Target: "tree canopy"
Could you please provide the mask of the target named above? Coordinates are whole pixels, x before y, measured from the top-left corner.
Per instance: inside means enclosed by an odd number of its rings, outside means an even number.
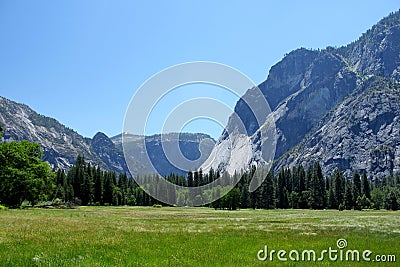
[[[42,161],[43,153],[39,144],[32,143],[27,141],[20,142],[0,143],[0,203],[10,207],[17,207],[21,205],[23,201],[27,200],[34,206],[39,200],[45,200],[50,197],[54,186],[54,173],[52,172],[48,163]]]

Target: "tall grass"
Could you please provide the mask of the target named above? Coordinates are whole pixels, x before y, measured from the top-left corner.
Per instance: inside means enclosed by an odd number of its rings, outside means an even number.
[[[25,210],[6,210],[0,212],[0,266],[264,266],[284,263],[275,261],[271,262],[262,262],[257,259],[257,252],[267,246],[272,249],[296,250],[313,249],[317,251],[336,246],[337,239],[344,238],[348,241],[348,248],[363,250],[368,249],[379,254],[397,254],[400,248],[400,212],[374,211],[363,212],[353,211],[270,210],[215,211],[207,208],[165,208],[158,209],[150,207],[82,207],[74,210],[31,209]],[[319,266],[334,265],[339,266],[365,266],[365,262],[342,263],[327,261],[310,263]],[[304,266],[304,262],[288,262],[287,265]],[[380,263],[379,266],[396,266],[396,263]]]

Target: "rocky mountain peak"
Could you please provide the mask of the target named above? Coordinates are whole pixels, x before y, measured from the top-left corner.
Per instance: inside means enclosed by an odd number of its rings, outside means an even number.
[[[278,166],[289,165],[294,162],[298,164],[311,164],[309,159],[322,160],[324,170],[328,172],[336,167],[349,172],[358,169],[367,169],[374,175],[381,176],[384,170],[393,170],[392,165],[398,160],[397,149],[398,145],[392,132],[400,129],[396,122],[397,115],[400,111],[395,104],[389,104],[388,100],[397,101],[395,87],[387,84],[399,82],[400,72],[400,12],[395,12],[382,20],[364,34],[356,41],[340,48],[329,47],[322,50],[297,49],[289,53],[279,62],[270,69],[267,79],[259,87],[273,112],[263,120],[265,125],[257,125],[249,109],[239,100],[235,108],[236,116],[242,119],[247,131],[232,137],[241,147],[246,147],[245,157],[235,160],[228,159],[227,152],[234,149],[226,144],[228,137],[225,131],[218,141],[211,154],[216,159],[207,166],[220,170],[237,170],[259,163],[260,142],[257,136],[271,121],[275,122],[277,137],[275,159]],[[349,117],[360,109],[375,116],[368,123],[368,127],[355,123],[351,123]],[[352,147],[369,150],[371,155],[377,150],[382,154],[378,157],[388,159],[389,165],[371,157],[363,156],[353,152]],[[379,163],[386,168],[378,168],[357,162],[359,159]],[[381,142],[375,142],[375,138],[382,139],[387,138],[388,142],[384,146],[391,149],[379,149]],[[381,77],[389,79],[376,86],[376,82],[370,77]],[[249,89],[242,98],[256,100]],[[385,100],[373,92],[380,88],[384,91]],[[331,147],[341,147],[341,153],[333,154],[325,151],[336,151]],[[346,135],[343,131],[347,128],[346,123],[352,127]],[[326,121],[328,115],[337,114]],[[353,153],[360,158],[349,157]],[[328,140],[326,136],[335,136]],[[302,148],[301,153],[299,149],[300,143]],[[365,103],[360,107],[359,102]],[[367,142],[372,145],[366,147]],[[228,123],[227,129],[232,126]]]

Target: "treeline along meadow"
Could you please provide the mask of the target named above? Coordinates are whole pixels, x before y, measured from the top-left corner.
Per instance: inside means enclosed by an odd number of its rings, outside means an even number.
[[[154,178],[150,175],[135,178],[141,186],[132,178],[124,174],[118,174],[113,171],[105,171],[86,162],[83,156],[79,155],[75,165],[70,168],[68,172],[61,170],[51,170],[49,164],[41,160],[43,155],[39,144],[23,141],[21,142],[0,143],[0,205],[11,207],[19,207],[25,200],[34,206],[41,201],[50,201],[72,205],[136,205],[147,206],[164,204],[151,197],[147,192],[161,192],[167,196],[169,205],[188,206],[193,204],[193,199],[200,200],[208,206],[217,209],[233,209],[242,208],[265,209],[357,209],[383,209],[398,210],[400,206],[400,175],[395,175],[382,179],[375,179],[364,172],[355,171],[352,177],[344,177],[340,170],[335,170],[332,176],[324,176],[318,161],[306,168],[300,165],[292,168],[283,168],[277,173],[270,171],[266,176],[260,187],[253,192],[249,192],[249,185],[255,171],[253,167],[249,172],[236,173],[231,176],[225,173],[220,178],[220,174],[212,169],[204,174],[202,170],[190,171],[186,177],[172,174],[165,178],[172,183],[187,187],[195,187],[209,184],[213,182],[214,186],[202,191],[198,191],[185,189],[173,190],[162,188],[160,184],[154,184]],[[233,181],[240,181],[232,188]]]

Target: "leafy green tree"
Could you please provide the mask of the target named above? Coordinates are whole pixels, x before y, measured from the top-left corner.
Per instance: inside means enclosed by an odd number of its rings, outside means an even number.
[[[362,209],[370,209],[372,207],[372,203],[369,198],[368,199],[364,193],[363,195],[358,197],[356,203],[357,201],[357,206],[358,206]]]
[[[55,173],[51,171],[49,164],[42,161],[43,153],[39,144],[32,143],[27,141],[22,142],[0,143],[0,203],[10,207],[19,207],[25,199],[34,205],[39,201],[49,199],[55,187]]]
[[[291,208],[294,209],[295,209],[299,208],[299,204],[300,194],[295,191],[292,191],[289,196],[289,203]]]
[[[373,206],[374,209],[378,210],[382,208],[383,208],[384,202],[384,192],[379,188],[374,188],[371,192],[371,199]]]
[[[384,203],[384,207],[388,210],[394,210],[394,211],[398,210],[400,205],[400,201],[398,189],[394,187],[391,187],[387,189],[385,196]]]

